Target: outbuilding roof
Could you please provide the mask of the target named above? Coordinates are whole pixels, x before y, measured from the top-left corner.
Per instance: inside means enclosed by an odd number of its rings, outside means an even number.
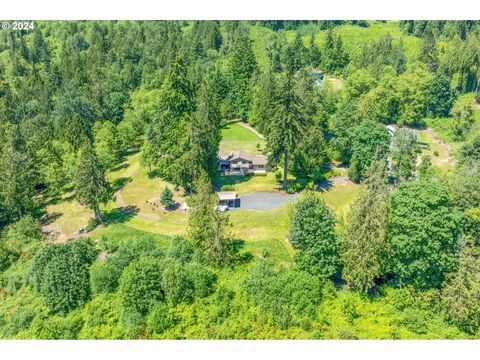
[[[221,192],[217,192],[217,194],[219,198],[220,201],[224,201],[235,200],[237,197],[237,195],[235,191],[219,191]]]

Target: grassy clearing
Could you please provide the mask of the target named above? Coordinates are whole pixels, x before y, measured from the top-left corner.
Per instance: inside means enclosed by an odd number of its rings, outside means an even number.
[[[253,132],[236,123],[230,123],[223,127],[221,132],[222,138],[220,145],[220,151],[222,152],[237,151],[241,150],[253,154],[260,154],[263,149],[265,145],[265,140],[261,138]],[[257,146],[258,144],[260,147],[259,149]]]
[[[98,240],[102,239],[111,242],[119,243],[125,240],[129,240],[137,238],[142,238],[149,237],[155,239],[160,247],[163,249],[168,249],[171,241],[171,237],[165,235],[161,235],[139,230],[125,224],[114,224],[112,225],[108,225],[92,235],[92,240]]]
[[[442,140],[448,142],[452,146],[452,150],[455,152],[460,148],[464,141],[459,140],[456,136],[454,132],[454,119],[451,115],[451,117],[430,119],[430,118],[425,119],[427,126],[433,129],[437,132],[439,136]],[[475,132],[475,130],[480,129],[480,106],[474,102],[473,95],[474,97],[474,93],[467,93],[459,96],[456,102],[454,107],[460,107],[464,105],[471,105],[473,112],[474,124],[473,128],[470,132],[466,137],[468,141],[469,136]]]
[[[338,184],[334,185],[331,189],[321,192],[321,195],[325,202],[334,210],[338,217],[343,217],[344,213],[348,206],[352,201],[356,199],[361,188],[361,185],[358,185],[351,182],[345,182],[347,183]]]
[[[55,220],[51,223],[44,227],[44,230],[57,232],[66,236],[66,238],[62,238],[61,240],[65,240],[73,235],[78,229],[87,225],[88,221],[93,215],[90,209],[81,205],[74,197],[72,193],[68,193],[61,196],[61,198],[55,203],[49,204],[46,209],[47,213],[51,215]]]
[[[233,185],[235,190],[239,195],[260,191],[274,191],[279,189],[279,184],[276,180],[273,172],[267,172],[267,176],[257,176],[253,175],[245,176],[222,176],[218,178],[217,183],[220,187],[224,185]]]
[[[161,235],[172,236],[180,235],[181,236],[186,234],[186,232],[188,221],[188,214],[183,212],[176,211],[160,215],[159,219],[154,219],[136,215],[125,224],[135,229],[152,233]]]
[[[174,193],[174,200],[180,203],[184,202],[180,192],[174,192],[174,185],[159,178],[153,178],[149,177],[147,168],[141,166],[139,162],[140,154],[138,153],[129,157],[124,164],[128,166],[110,174],[110,181],[118,183],[123,183],[123,187],[119,190],[124,202],[129,205],[135,205],[141,212],[161,215],[164,211],[159,207],[154,207],[153,203],[158,205],[161,192],[167,185]]]

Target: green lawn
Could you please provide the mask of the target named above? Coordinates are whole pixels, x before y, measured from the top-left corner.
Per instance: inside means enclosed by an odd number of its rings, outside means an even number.
[[[343,184],[337,184],[327,191],[321,192],[321,196],[330,207],[334,210],[338,217],[342,217],[347,209],[349,204],[357,197],[361,186],[350,182]]]
[[[265,145],[265,140],[261,138],[253,132],[236,123],[229,123],[223,127],[221,133],[222,139],[220,145],[220,151],[222,152],[237,151],[241,150],[253,154],[259,154],[263,149]],[[260,149],[256,147],[260,144]]]
[[[46,210],[55,220],[43,228],[48,231],[58,232],[61,240],[65,240],[73,235],[78,229],[87,225],[88,221],[93,215],[92,211],[78,203],[78,201],[74,198],[73,193],[66,193],[57,202],[47,205]]]
[[[119,243],[123,241],[143,237],[151,237],[157,241],[159,245],[162,249],[168,249],[169,245],[170,245],[171,237],[165,235],[161,235],[136,229],[135,228],[125,224],[112,224],[114,225],[109,225],[96,232],[91,236],[93,240],[98,240],[102,239],[106,240],[110,242],[115,242]]]
[[[140,152],[126,159],[125,164],[127,166],[109,175],[109,180],[113,182],[125,182],[120,191],[122,198],[126,204],[137,206],[141,212],[159,215],[163,214],[163,209],[159,206],[159,198],[162,190],[168,186],[174,193],[174,200],[180,203],[184,201],[180,192],[174,192],[174,185],[157,177],[152,178],[148,176],[148,169],[140,165],[139,161],[140,157]]]
[[[235,191],[240,195],[260,191],[273,191],[279,189],[279,184],[276,180],[273,172],[267,172],[266,176],[258,176],[253,175],[245,176],[220,176],[217,181],[220,186],[227,185],[233,185]]]

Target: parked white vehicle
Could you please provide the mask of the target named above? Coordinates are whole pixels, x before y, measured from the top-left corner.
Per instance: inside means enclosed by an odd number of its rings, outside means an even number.
[[[217,210],[223,212],[228,211],[228,206],[226,205],[218,205],[217,208]]]

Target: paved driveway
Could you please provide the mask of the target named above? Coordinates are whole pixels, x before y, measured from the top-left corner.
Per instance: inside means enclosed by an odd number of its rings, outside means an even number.
[[[243,209],[250,210],[270,210],[292,202],[298,198],[299,194],[284,194],[272,192],[256,192],[248,194],[239,196],[239,205],[236,209],[230,208],[229,210]]]

